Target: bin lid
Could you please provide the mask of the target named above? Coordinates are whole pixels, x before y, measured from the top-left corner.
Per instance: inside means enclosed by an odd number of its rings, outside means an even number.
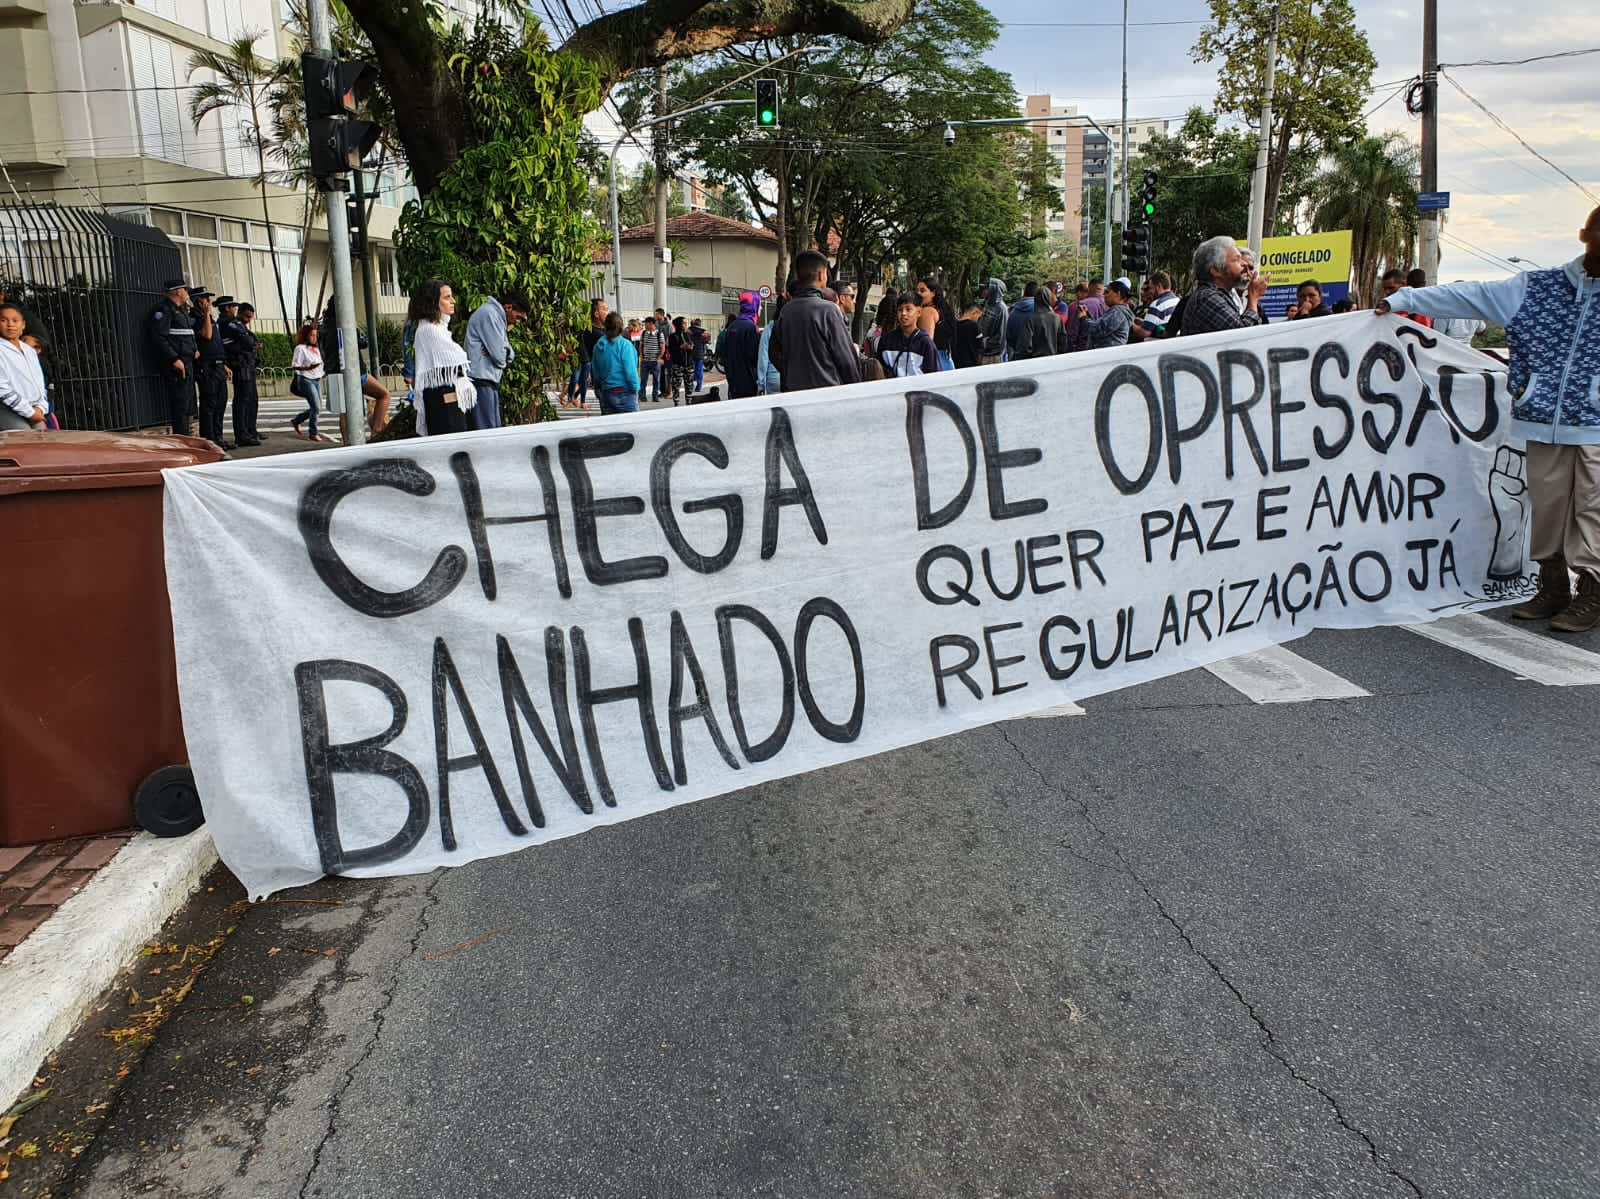
[[[224,455],[210,442],[200,438],[167,434],[125,434],[75,430],[71,431],[25,431],[0,433],[0,495],[28,492],[160,485],[162,469],[219,461]]]

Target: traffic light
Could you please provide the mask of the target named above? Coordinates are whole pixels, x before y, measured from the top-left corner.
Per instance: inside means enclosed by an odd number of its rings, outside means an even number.
[[[778,124],[778,82],[774,79],[757,79],[755,83],[756,117],[758,128],[776,128]]]
[[[1149,223],[1155,215],[1157,186],[1159,177],[1157,170],[1146,168],[1143,173],[1142,211],[1144,222]]]
[[[1123,230],[1121,260],[1123,272],[1131,274],[1144,274],[1150,270],[1151,240],[1151,227],[1147,224],[1128,226]]]
[[[311,172],[322,190],[345,190],[340,176],[357,168],[380,136],[377,124],[359,119],[360,105],[375,77],[374,69],[365,63],[349,62],[308,52],[302,55],[302,74],[307,113],[308,146]]]

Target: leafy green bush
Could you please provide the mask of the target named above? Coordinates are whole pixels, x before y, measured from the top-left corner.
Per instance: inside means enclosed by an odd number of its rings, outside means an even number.
[[[288,369],[291,364],[294,345],[294,340],[288,334],[271,332],[257,334],[260,342],[257,363],[259,369]]]
[[[502,379],[501,408],[507,424],[553,418],[556,408],[545,397],[545,382],[567,374],[558,354],[586,324],[586,300],[591,271],[591,248],[601,232],[582,208],[588,182],[578,156],[583,116],[599,105],[599,81],[594,64],[550,49],[533,36],[517,36],[498,22],[480,19],[470,37],[453,31],[448,62],[479,136],[421,201],[406,205],[397,233],[400,273],[407,290],[434,276],[450,283],[459,300],[453,331],[462,338],[468,313],[489,296],[520,290],[533,302],[529,318],[510,332],[516,357]]]
[[[403,324],[387,318],[378,318],[377,331],[379,352],[377,361],[383,366],[402,363],[403,359]]]

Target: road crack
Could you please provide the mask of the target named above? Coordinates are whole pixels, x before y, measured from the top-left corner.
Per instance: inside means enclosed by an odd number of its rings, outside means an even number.
[[[1151,885],[1129,861],[1104,827],[1099,823],[1089,804],[1041,771],[1005,727],[997,725],[997,731],[1025,766],[1040,782],[1078,809],[1096,837],[1115,860],[1119,868],[1141,891],[1161,918],[1169,925],[1189,950],[1231,995],[1257,1030],[1262,1048],[1299,1084],[1321,1099],[1342,1129],[1358,1138],[1376,1167],[1405,1186],[1420,1199],[1424,1194],[1418,1184],[1391,1164],[1370,1135],[1347,1117],[1337,1097],[1324,1087],[1300,1071],[1282,1047],[1272,1029],[1241,990],[1229,977],[1221,965],[1198,945],[1180,920],[1170,911]],[[1073,856],[1087,862],[1091,861],[1079,851],[1071,850]]]
[[[344,1072],[343,1079],[328,1100],[328,1117],[325,1129],[313,1151],[310,1165],[299,1189],[299,1199],[309,1199],[313,1181],[321,1166],[324,1151],[337,1134],[343,1098],[353,1084],[357,1075],[380,1043],[388,1012],[398,992],[401,974],[406,964],[418,954],[421,943],[428,930],[432,911],[438,905],[437,890],[446,873],[442,870],[437,872],[423,893],[423,903],[407,949],[395,963],[381,992],[379,1001],[370,1019],[372,1031],[360,1053]]]

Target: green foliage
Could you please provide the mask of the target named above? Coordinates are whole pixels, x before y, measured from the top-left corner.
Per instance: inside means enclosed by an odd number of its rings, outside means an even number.
[[[292,359],[294,344],[294,338],[284,333],[266,332],[257,334],[259,343],[257,364],[260,369],[289,369]]]
[[[655,170],[653,162],[645,161],[640,164],[638,170],[630,174],[624,168],[618,171],[618,200],[621,223],[624,229],[645,224],[653,224],[655,219]],[[668,186],[668,219],[685,214],[690,210],[682,199],[681,189]],[[600,200],[609,205],[608,184],[603,182],[597,188]],[[602,223],[609,226],[609,213]]]
[[[749,95],[749,76],[770,71],[780,82],[782,126],[774,131],[755,128],[753,106],[739,105],[686,118],[673,126],[673,159],[701,162],[709,179],[741,194],[760,223],[779,232],[787,255],[823,241],[830,229],[840,240],[840,258],[862,278],[876,280],[900,257],[921,273],[943,273],[954,288],[1017,248],[1016,235],[1048,201],[1048,157],[1033,138],[1013,130],[962,129],[950,149],[943,144],[944,121],[1015,116],[1015,88],[1008,76],[981,61],[999,33],[995,18],[975,0],[924,0],[913,19],[880,46],[865,47],[841,38],[775,39],[760,46],[722,52],[703,70],[674,78],[671,93],[674,106],[727,87],[729,96]],[[642,113],[650,92],[640,85],[624,101],[624,113]]]
[[[1266,206],[1272,225],[1288,199],[1282,186],[1291,173],[1290,158],[1297,152],[1329,152],[1365,131],[1363,114],[1376,61],[1363,30],[1356,23],[1353,0],[1208,0],[1212,23],[1205,27],[1191,53],[1198,62],[1219,64],[1216,109],[1256,125],[1265,93],[1266,52],[1275,10],[1280,14],[1277,70],[1275,74]]]
[[[473,140],[422,201],[406,206],[397,235],[401,280],[408,290],[432,276],[449,282],[459,298],[456,333],[464,332],[466,314],[488,296],[521,289],[533,301],[529,319],[510,333],[517,356],[502,381],[502,412],[511,423],[555,415],[544,397],[544,380],[565,374],[558,355],[585,322],[592,249],[600,232],[583,208],[588,183],[580,162],[579,138],[582,116],[599,105],[599,80],[592,65],[571,55],[550,50],[535,30],[512,31],[495,21],[481,18],[470,38],[457,29],[450,33],[448,65],[471,119]]]
[[[1506,329],[1499,325],[1488,325],[1484,330],[1473,337],[1472,344],[1476,349],[1504,349],[1507,345]]]
[[[384,365],[401,363],[403,359],[403,325],[387,318],[380,318],[377,323],[378,347],[377,361]]]
[[[1354,285],[1358,302],[1370,304],[1377,300],[1377,283],[1381,270],[1391,266],[1409,266],[1417,230],[1418,149],[1402,135],[1393,133],[1380,137],[1367,137],[1333,150],[1328,168],[1314,182],[1314,221],[1316,230],[1351,230]]]
[[[1215,115],[1193,107],[1174,134],[1151,136],[1140,156],[1130,164],[1130,180],[1138,177],[1145,168],[1155,168],[1160,174],[1153,227],[1154,267],[1169,272],[1180,289],[1189,281],[1191,253],[1200,242],[1219,233],[1246,240],[1251,176],[1256,158],[1256,137],[1251,131],[1220,127]],[[1281,235],[1295,232],[1288,218],[1308,190],[1314,155],[1298,150],[1290,157],[1284,192],[1283,218],[1273,223],[1272,234]]]
[[[746,200],[740,191],[730,186],[724,186],[711,193],[708,209],[712,214],[749,224],[754,224],[754,217]]]

